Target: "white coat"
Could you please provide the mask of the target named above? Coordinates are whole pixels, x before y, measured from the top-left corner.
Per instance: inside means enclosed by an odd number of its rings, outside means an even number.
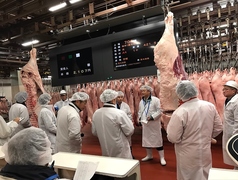
[[[134,132],[134,127],[132,122],[128,117],[125,112],[122,111],[116,108],[111,104],[104,103],[104,107],[101,108],[95,111],[92,118],[92,134],[98,137],[100,144],[103,156],[126,158],[132,159],[129,142],[127,138],[131,136]]]
[[[79,109],[72,103],[68,105],[63,107],[58,111],[57,122],[56,144],[56,152],[62,151],[63,152],[81,153],[82,144],[81,131],[81,122],[79,113]]]
[[[62,108],[64,106],[69,105],[70,101],[67,99],[64,101],[61,100],[57,102],[54,104],[55,105],[53,106],[58,108],[58,110]]]
[[[139,104],[139,106],[138,117],[140,122],[141,120],[142,124],[142,147],[148,147],[155,148],[163,146],[163,143],[161,129],[160,115],[161,117],[160,105],[160,101],[157,97],[151,96],[149,98],[147,103],[142,99]],[[154,120],[151,120],[146,123],[143,123],[144,120],[145,122],[148,116],[149,117],[152,116]]]
[[[14,119],[14,118],[21,117],[24,119],[18,124],[18,126],[12,134],[12,136],[14,135],[18,132],[24,129],[25,128],[27,128],[31,126],[29,115],[29,113],[26,106],[22,104],[18,103],[16,103],[12,105],[9,111],[9,119],[10,121]]]
[[[124,102],[122,102],[120,106],[120,110],[124,111],[132,122],[133,118],[132,120],[132,114],[130,108],[128,104]]]
[[[176,109],[172,115],[167,128],[167,136],[169,141],[175,144],[175,149],[177,164],[177,180],[207,180],[209,170],[212,166],[211,143],[211,139],[219,135],[222,130],[222,123],[219,115],[215,107],[212,103],[196,98],[186,102]]]
[[[223,157],[224,163],[233,166],[237,166],[237,164],[231,159],[227,153],[226,148],[227,141],[228,141],[231,136],[238,133],[238,94],[237,94],[226,104],[228,105],[224,106],[224,124],[222,146],[223,153]]]
[[[122,102],[120,106],[120,110],[124,111],[132,122],[133,122],[132,115],[130,108],[128,104],[124,102]],[[132,146],[131,137],[128,137],[129,142],[130,146]]]
[[[18,125],[15,121],[11,121],[8,123],[7,124],[1,115],[0,116],[0,146],[3,146],[5,142],[6,143],[9,140],[12,133],[16,128]]]
[[[40,129],[44,130],[48,137],[51,144],[52,153],[55,153],[55,143],[57,127],[56,126],[56,118],[54,112],[52,110],[52,106],[48,105],[42,105],[41,108],[41,110],[38,116],[38,124]]]

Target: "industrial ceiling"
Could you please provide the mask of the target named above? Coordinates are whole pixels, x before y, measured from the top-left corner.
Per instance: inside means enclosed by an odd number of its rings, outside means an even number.
[[[33,40],[38,39],[39,43],[34,45],[38,52],[37,57],[39,70],[42,77],[50,75],[50,71],[48,63],[49,59],[48,54],[51,49],[70,43],[84,39],[105,35],[105,29],[107,34],[123,30],[129,23],[137,21],[144,21],[148,18],[163,14],[164,4],[169,4],[173,12],[180,14],[189,8],[208,3],[217,2],[213,0],[196,0],[186,1],[182,0],[178,1],[142,0],[81,0],[71,5],[70,0],[0,0],[0,78],[9,78],[11,72],[25,65],[29,59],[29,52],[32,47],[23,47],[22,43]],[[66,3],[65,7],[59,10],[52,12],[48,8],[64,2]]]

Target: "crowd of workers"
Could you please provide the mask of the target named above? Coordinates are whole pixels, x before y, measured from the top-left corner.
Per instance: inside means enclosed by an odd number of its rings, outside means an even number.
[[[27,96],[27,92],[20,92],[15,95],[15,99],[16,103],[12,105],[9,111],[9,123],[6,123],[4,119],[0,116],[0,144],[3,150],[7,164],[0,172],[0,176],[15,179],[54,179],[59,178],[52,168],[49,164],[52,159],[52,154],[59,152],[64,152],[81,153],[82,143],[82,137],[80,115],[79,113],[84,110],[90,97],[84,92],[75,92],[69,100],[66,91],[62,90],[60,93],[62,100],[53,105],[51,96],[46,93],[40,95],[38,99],[41,109],[38,115],[38,122],[39,128],[30,127],[29,113],[26,106]],[[212,166],[211,140],[223,131],[223,153],[224,163],[233,166],[236,170],[238,165],[228,156],[225,146],[229,138],[238,132],[238,84],[234,81],[229,81],[224,85],[223,94],[226,98],[224,105],[224,119],[223,124],[214,104],[201,100],[197,98],[198,92],[194,84],[190,81],[185,80],[178,83],[176,87],[176,93],[180,102],[179,106],[173,113],[167,128],[167,137],[170,142],[174,144],[177,164],[177,180],[204,180],[208,179],[209,170]],[[115,157],[133,159],[131,137],[134,132],[134,126],[132,121],[132,117],[129,105],[123,102],[124,92],[117,92],[111,89],[106,89],[99,97],[104,106],[94,112],[92,120],[92,134],[98,137],[103,156]],[[160,158],[160,164],[165,167],[166,163],[161,130],[162,126],[160,121],[163,111],[160,107],[160,99],[150,94],[153,90],[149,85],[142,85],[140,89],[142,97],[139,104],[138,121],[142,128],[142,146],[146,151],[146,156],[140,161],[144,162],[153,159],[152,150],[156,149]]]

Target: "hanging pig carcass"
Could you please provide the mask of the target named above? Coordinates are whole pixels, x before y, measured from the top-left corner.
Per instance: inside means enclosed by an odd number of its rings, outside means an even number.
[[[163,115],[161,120],[164,124],[164,127],[166,127],[170,118],[169,116],[178,106],[178,100],[177,96],[175,92],[175,88],[178,82],[182,79],[187,79],[187,75],[184,69],[182,61],[177,47],[175,38],[174,33],[174,26],[173,13],[170,11],[165,19],[165,29],[163,34],[160,40],[157,44],[154,49],[154,61],[156,65],[160,72],[160,91],[159,95],[161,104],[161,107],[165,114]],[[167,116],[165,115],[167,112]]]
[[[21,70],[20,76],[21,80],[26,92],[28,93],[28,98],[26,103],[30,116],[30,121],[33,126],[38,127],[38,120],[36,112],[36,108],[37,102],[39,95],[45,92],[40,74],[39,74],[37,62],[36,57],[36,50],[34,47],[30,52],[30,59],[28,62]]]

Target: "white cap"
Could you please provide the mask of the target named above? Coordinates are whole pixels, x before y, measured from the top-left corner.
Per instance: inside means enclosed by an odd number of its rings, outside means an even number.
[[[119,96],[123,96],[124,98],[124,93],[121,91],[117,91],[118,95]]]
[[[117,98],[118,94],[117,92],[111,89],[108,89],[104,90],[102,94],[101,93],[100,98],[101,102],[105,103],[108,102],[112,101],[112,100]]]
[[[89,99],[89,95],[87,93],[83,92],[76,92],[76,94],[75,92],[69,100],[72,101],[80,100],[81,101],[85,101]]]
[[[237,91],[238,89],[238,85],[236,81],[230,80],[231,81],[227,81],[224,86],[228,86],[236,89]]]
[[[61,89],[60,94],[66,94],[68,93],[64,90],[62,90]]]
[[[153,92],[153,88],[148,85],[142,85],[140,88],[140,90],[147,90],[151,92]]]

